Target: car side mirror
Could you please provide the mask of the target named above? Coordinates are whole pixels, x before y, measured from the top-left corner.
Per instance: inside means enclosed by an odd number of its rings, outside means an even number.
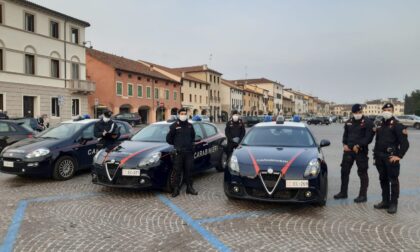
[[[330,146],[330,144],[331,144],[329,140],[324,140],[326,139],[322,140],[321,139],[320,145],[321,149],[323,147]]]
[[[198,142],[202,140],[203,139],[200,135],[196,135],[195,138],[195,142]]]

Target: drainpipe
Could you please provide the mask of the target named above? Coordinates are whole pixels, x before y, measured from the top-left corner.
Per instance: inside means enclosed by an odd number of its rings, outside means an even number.
[[[65,19],[64,26],[64,64],[64,76],[65,88],[67,88],[67,54],[66,50],[67,46],[67,42],[66,38],[67,32],[67,19]]]

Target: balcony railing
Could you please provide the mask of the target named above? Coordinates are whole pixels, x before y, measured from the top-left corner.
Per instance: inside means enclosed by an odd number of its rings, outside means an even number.
[[[96,84],[94,82],[83,80],[67,80],[66,84],[66,88],[73,92],[74,93],[83,93],[87,94],[90,93],[95,92],[96,88]]]

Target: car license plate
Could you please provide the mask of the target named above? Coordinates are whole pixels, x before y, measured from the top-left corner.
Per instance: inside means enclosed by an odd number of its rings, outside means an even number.
[[[4,167],[14,167],[14,162],[6,161],[4,161],[3,164]]]
[[[308,180],[286,180],[286,188],[307,188],[309,187]]]
[[[140,176],[140,170],[132,169],[122,169],[122,175],[125,176]]]

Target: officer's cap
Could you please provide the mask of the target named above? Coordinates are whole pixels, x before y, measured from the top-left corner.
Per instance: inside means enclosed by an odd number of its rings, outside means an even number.
[[[109,118],[110,117],[112,116],[112,111],[108,110],[105,110],[103,113],[104,116]]]
[[[352,107],[352,113],[355,113],[361,111],[363,109],[362,106],[363,105],[358,104],[354,104]]]
[[[237,110],[233,110],[232,113],[232,115],[238,114],[238,111]]]
[[[178,112],[180,113],[183,112],[187,112],[187,109],[186,108],[182,108],[181,109],[180,108]]]
[[[383,109],[390,108],[394,109],[394,105],[391,103],[385,103],[382,108]]]

